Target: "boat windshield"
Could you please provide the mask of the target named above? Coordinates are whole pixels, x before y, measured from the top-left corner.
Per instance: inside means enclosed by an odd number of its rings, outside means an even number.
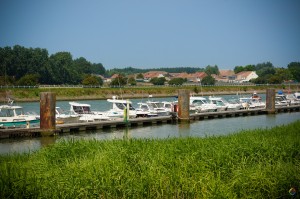
[[[91,112],[90,107],[86,106],[73,106],[73,109],[76,113],[81,114],[86,114]]]
[[[204,104],[202,100],[195,100],[191,103],[195,105],[200,105]]]
[[[216,101],[216,105],[219,106],[225,106],[225,104],[221,101]]]

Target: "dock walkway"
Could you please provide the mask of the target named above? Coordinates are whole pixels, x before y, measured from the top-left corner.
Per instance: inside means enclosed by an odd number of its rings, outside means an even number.
[[[173,115],[170,116],[155,117],[145,118],[137,118],[131,119],[130,118],[128,122],[124,122],[122,119],[118,120],[105,121],[89,122],[75,123],[61,124],[57,124],[54,133],[57,134],[90,130],[94,130],[106,128],[118,128],[136,126],[153,125],[158,124],[171,123],[175,123],[181,120]],[[210,112],[194,114],[190,114],[190,121],[204,120],[207,119],[222,118],[260,115],[268,113],[265,109],[252,109],[248,110],[244,110],[232,111]],[[0,139],[9,138],[30,137],[34,137],[41,136],[42,130],[38,127],[34,127],[30,128],[10,128],[0,129]],[[300,111],[300,105],[296,106],[291,106],[276,108],[276,113]]]

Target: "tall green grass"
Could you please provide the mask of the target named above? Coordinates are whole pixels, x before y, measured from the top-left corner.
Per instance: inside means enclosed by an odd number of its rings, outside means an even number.
[[[294,186],[300,186],[300,120],[289,125],[277,127],[271,129],[246,131],[226,136],[202,138],[172,138],[160,140],[156,139],[130,139],[105,141],[89,140],[80,140],[64,141],[30,154],[0,155],[0,198],[289,198],[289,189]]]

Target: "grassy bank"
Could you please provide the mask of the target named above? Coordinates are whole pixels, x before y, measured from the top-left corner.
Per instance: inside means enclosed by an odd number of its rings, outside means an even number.
[[[105,99],[110,98],[114,95],[122,96],[125,98],[135,98],[148,97],[148,95],[152,95],[155,97],[159,97],[174,96],[178,94],[178,89],[187,89],[191,91],[191,93],[207,95],[218,94],[222,94],[251,93],[254,91],[265,92],[267,88],[272,88],[284,90],[289,89],[282,85],[276,86],[269,86],[271,87],[263,86],[205,86],[202,87],[198,86],[166,87],[164,86],[162,87],[136,87],[114,88],[48,88],[21,88],[23,89],[16,88],[12,89],[0,88],[0,100],[3,101],[7,93],[15,98],[16,101],[38,101],[40,96],[40,92],[55,92],[58,100],[68,100],[91,99]],[[291,86],[290,88],[296,90],[299,88],[296,86]]]
[[[222,137],[196,138],[175,138],[159,140],[145,139],[138,139],[103,141],[90,140],[86,141],[68,141],[57,143],[50,147],[44,148],[37,152],[30,154],[0,155],[0,198],[134,198],[289,198],[289,189],[293,186],[300,186],[300,121],[288,125],[274,128],[267,130],[259,130],[247,131]]]

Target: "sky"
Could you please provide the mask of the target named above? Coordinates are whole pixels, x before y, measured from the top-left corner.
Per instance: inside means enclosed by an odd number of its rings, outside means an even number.
[[[270,61],[275,67],[285,67],[291,62],[300,60],[300,0],[294,0],[25,0],[0,0],[0,47],[19,45],[29,48],[43,48],[48,50],[49,55],[63,51],[70,52],[74,59],[82,57],[93,63],[102,63],[106,69],[131,67],[138,68],[191,67],[204,68],[208,65],[216,65],[221,69],[232,69],[236,66],[242,66],[261,63]]]

